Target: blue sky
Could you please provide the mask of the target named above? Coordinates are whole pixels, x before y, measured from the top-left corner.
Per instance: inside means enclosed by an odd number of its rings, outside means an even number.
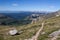
[[[0,11],[56,11],[60,9],[60,0],[0,0]]]

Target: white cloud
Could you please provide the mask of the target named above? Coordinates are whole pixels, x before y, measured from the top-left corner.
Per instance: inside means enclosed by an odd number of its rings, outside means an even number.
[[[55,6],[49,6],[49,8],[55,8]]]
[[[17,3],[13,3],[12,6],[18,6],[18,4]]]

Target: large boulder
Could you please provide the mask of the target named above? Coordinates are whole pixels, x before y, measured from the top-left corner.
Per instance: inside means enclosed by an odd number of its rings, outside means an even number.
[[[10,35],[14,35],[18,33],[19,32],[15,29],[11,30],[9,32]]]

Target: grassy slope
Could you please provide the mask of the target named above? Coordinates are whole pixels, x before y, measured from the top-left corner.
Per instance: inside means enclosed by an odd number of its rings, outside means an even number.
[[[34,35],[35,35],[35,34],[39,29],[41,27],[41,23],[40,22],[35,24],[30,24],[17,27],[16,27],[18,31],[22,31],[24,32],[19,35],[14,36],[6,35],[4,33],[4,35],[6,39],[4,40],[22,40],[30,38]],[[46,40],[50,37],[47,36],[54,31],[60,29],[60,17],[55,17],[47,19],[44,26],[45,26],[43,30],[43,32],[46,32],[46,34],[42,35],[39,36],[38,40]],[[2,26],[1,28],[0,26],[0,34],[3,33],[7,32],[7,30],[4,30],[9,28],[11,27],[5,26],[7,27]],[[1,31],[2,30],[4,31]],[[2,40],[3,40],[3,39],[2,38]]]
[[[22,31],[23,31],[23,33],[19,35],[13,36],[9,36],[11,35],[6,36],[7,39],[5,40],[16,40],[20,39],[23,40],[27,38],[30,38],[34,35],[41,25],[37,24],[27,24],[29,25],[25,25],[17,27],[16,26],[17,30]],[[8,29],[10,27],[1,27],[0,32],[3,33],[8,31],[4,29]],[[3,31],[2,32],[2,30],[3,30]]]
[[[40,36],[39,36],[38,40],[48,40],[49,37],[48,36],[49,34],[55,31],[60,29],[60,17],[52,17],[54,18],[47,19],[45,23],[46,23],[44,28],[43,31],[44,33],[45,31],[45,34]]]

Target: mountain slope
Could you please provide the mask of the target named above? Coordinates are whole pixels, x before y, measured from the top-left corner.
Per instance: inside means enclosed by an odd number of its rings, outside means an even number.
[[[20,40],[24,40],[30,38],[34,35],[35,35],[37,31],[38,31],[41,26],[41,22],[40,24],[38,23],[34,24],[32,24],[24,25],[19,27],[15,27],[18,29],[16,30],[22,31],[24,32],[19,35],[11,36],[9,35],[5,37],[7,37],[6,40],[9,40],[7,39],[12,40],[18,40],[16,39]],[[45,34],[41,34],[38,38],[38,40],[46,40],[50,38],[48,37],[49,35],[50,34],[55,31],[60,29],[60,16],[58,17],[53,17],[45,20],[45,23],[43,31],[40,33],[45,32]],[[2,29],[3,30],[6,32],[6,30]],[[6,28],[7,28],[7,27],[6,26]],[[8,28],[8,30],[9,30],[9,29]],[[1,33],[2,33],[2,32],[1,31]],[[5,33],[5,35],[6,35],[6,34]],[[27,37],[26,38],[26,36],[27,36]]]
[[[0,34],[4,34],[2,35],[5,36],[6,39],[4,40],[23,40],[31,38],[33,36],[34,36],[41,26],[42,21],[41,23],[40,21],[35,24],[30,24],[19,26],[11,26],[13,27],[7,26],[1,26],[0,29]],[[53,17],[43,20],[44,21],[45,21],[44,27],[42,32],[41,33],[38,38],[38,40],[46,40],[50,39],[49,34],[51,34],[51,33],[60,29],[60,16],[53,16]],[[8,34],[7,36],[7,34],[10,29],[8,28],[12,28],[12,27],[17,29],[20,33],[21,30],[23,32],[19,34],[21,35],[16,35],[12,36]],[[59,40],[60,40],[60,39],[56,39]],[[1,37],[3,38],[5,37]],[[7,30],[6,31],[6,29],[7,29]]]
[[[43,30],[44,33],[45,31],[45,34],[44,34],[40,36],[39,36],[38,40],[48,40],[50,38],[49,35],[50,34],[55,31],[59,30],[60,28],[60,16],[58,17],[54,17],[50,18],[45,21],[45,26]]]

